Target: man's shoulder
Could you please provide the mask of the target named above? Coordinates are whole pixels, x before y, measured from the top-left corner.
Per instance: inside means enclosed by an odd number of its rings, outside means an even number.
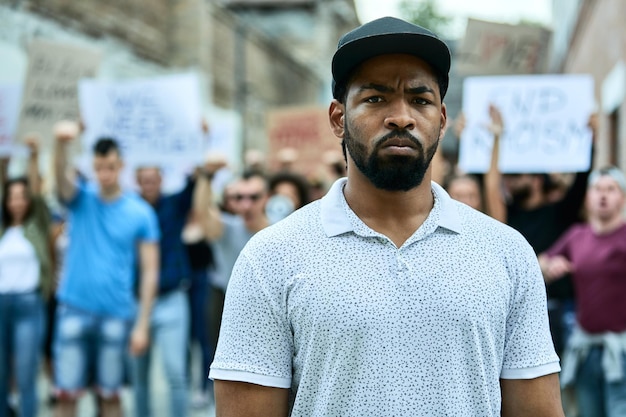
[[[493,218],[484,213],[474,209],[466,205],[455,200],[452,201],[458,211],[462,226],[465,233],[488,240],[494,240],[500,242],[518,242],[521,244],[527,244],[526,240],[516,229]]]
[[[264,229],[254,235],[250,242],[251,246],[267,247],[267,245],[275,246],[296,245],[300,242],[305,241],[309,242],[320,237],[323,233],[320,215],[320,200],[308,204],[290,215],[284,219]]]

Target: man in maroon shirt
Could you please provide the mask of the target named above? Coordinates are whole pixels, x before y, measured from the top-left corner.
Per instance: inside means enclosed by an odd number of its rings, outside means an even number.
[[[587,417],[614,416],[626,416],[626,302],[626,221],[623,214],[626,204],[626,179],[619,169],[612,167],[594,171],[589,178],[586,200],[588,223],[572,226],[549,250],[538,256],[546,282],[552,282],[568,274],[572,274],[576,294],[578,327],[570,339],[563,361],[562,384],[574,383],[581,415]]]

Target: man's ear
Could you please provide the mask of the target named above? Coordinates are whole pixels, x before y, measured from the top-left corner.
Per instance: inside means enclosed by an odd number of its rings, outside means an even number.
[[[345,109],[345,105],[334,99],[331,103],[329,109],[329,118],[331,129],[336,137],[340,138],[344,138]]]
[[[442,103],[441,112],[440,130],[439,135],[439,140],[443,139],[447,129],[447,110],[446,105]]]

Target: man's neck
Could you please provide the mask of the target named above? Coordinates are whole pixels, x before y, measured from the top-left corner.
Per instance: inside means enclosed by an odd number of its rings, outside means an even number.
[[[100,195],[103,200],[109,201],[113,200],[117,198],[121,195],[121,188],[118,184],[114,186],[109,188],[101,188],[100,191]]]
[[[624,218],[619,214],[615,216],[608,219],[590,218],[589,221],[590,226],[595,234],[600,235],[604,235],[609,234],[623,226],[625,222]]]
[[[247,230],[252,233],[256,233],[265,228],[269,226],[269,219],[265,216],[261,216],[249,220],[244,218],[245,225]]]
[[[349,176],[344,191],[345,198],[352,211],[368,226],[374,230],[388,237],[399,247],[421,226],[430,213],[434,203],[430,179],[430,171],[428,171],[420,185],[406,192],[398,191],[389,191],[378,189],[366,178],[359,172]]]

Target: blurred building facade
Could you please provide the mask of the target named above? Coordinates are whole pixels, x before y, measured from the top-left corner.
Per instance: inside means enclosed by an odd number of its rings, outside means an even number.
[[[600,117],[595,165],[601,166],[612,163],[626,170],[626,28],[623,21],[626,14],[626,1],[620,0],[553,0],[553,15],[560,17],[554,20],[554,36],[552,69],[556,72],[569,73],[582,73],[591,74],[595,81],[596,107]]]
[[[121,0],[104,2],[99,0],[0,0],[0,54],[3,58],[0,81],[14,80],[23,81],[27,64],[26,50],[30,40],[40,38],[90,47],[101,51],[103,57],[99,78],[118,80],[191,71],[198,73],[203,81],[203,96],[208,105],[238,114],[241,122],[241,140],[243,148],[266,149],[265,116],[267,110],[277,106],[318,104],[330,98],[330,61],[340,35],[359,24],[353,0],[285,0],[279,1],[257,0]]]

